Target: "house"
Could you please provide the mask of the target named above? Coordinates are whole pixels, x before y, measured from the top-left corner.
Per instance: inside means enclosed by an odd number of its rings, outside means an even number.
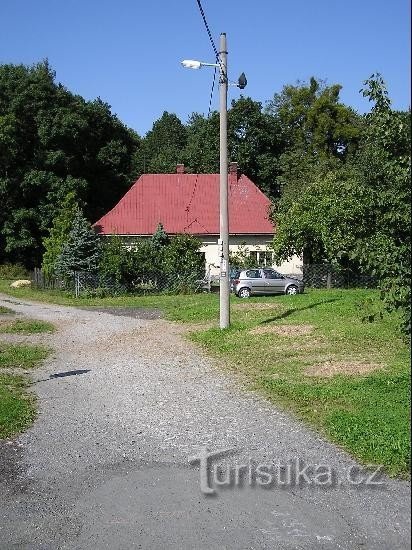
[[[198,237],[202,244],[200,251],[204,254],[206,268],[213,275],[219,272],[219,254],[218,249],[219,227],[219,174],[186,174],[183,165],[179,164],[175,174],[145,174],[140,177],[115,207],[94,224],[100,234],[111,235],[116,234],[122,237],[126,246],[132,247],[137,239],[151,237],[160,222],[169,235],[187,233]],[[302,260],[297,257],[278,266],[273,265],[273,255],[269,246],[273,238],[274,228],[269,218],[270,201],[246,175],[239,175],[236,163],[231,163],[228,176],[229,202],[229,247],[231,252],[236,252],[240,246],[248,249],[256,264],[276,267],[283,274],[302,274]]]

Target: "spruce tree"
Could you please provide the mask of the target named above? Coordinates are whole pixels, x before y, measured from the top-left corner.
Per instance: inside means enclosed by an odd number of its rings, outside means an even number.
[[[71,278],[75,272],[84,272],[93,273],[97,272],[99,262],[100,250],[99,238],[79,208],[77,208],[68,238],[62,249],[56,263],[56,273],[67,280]]]

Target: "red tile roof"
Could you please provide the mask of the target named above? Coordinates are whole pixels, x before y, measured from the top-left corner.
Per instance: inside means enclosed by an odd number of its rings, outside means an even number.
[[[165,230],[168,234],[187,233],[200,235],[209,234],[219,234],[219,174],[145,174],[140,177],[114,208],[93,225],[103,234],[136,235],[152,235],[161,222]],[[230,173],[228,177],[229,189],[229,234],[274,234],[274,228],[268,217],[270,201],[256,186],[250,179],[243,175],[238,178]]]

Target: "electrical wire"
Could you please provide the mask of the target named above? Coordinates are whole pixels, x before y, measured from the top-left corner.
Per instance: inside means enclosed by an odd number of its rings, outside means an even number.
[[[201,15],[208,35],[214,52],[217,59],[219,58],[219,54],[213,39],[204,11],[200,0],[196,0]]]
[[[219,53],[216,46],[211,33],[206,17],[205,13],[200,0],[196,0],[199,10],[203,20],[204,25],[214,52],[216,60],[220,67],[222,76],[227,79],[227,75],[225,70],[221,63]]]
[[[208,113],[207,118],[209,118],[211,113],[212,102],[215,85],[216,77],[216,72],[217,74],[216,67],[215,66],[214,71],[213,78],[210,96],[209,101]]]

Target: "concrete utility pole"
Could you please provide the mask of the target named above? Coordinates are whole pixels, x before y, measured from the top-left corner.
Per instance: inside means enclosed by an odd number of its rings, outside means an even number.
[[[227,92],[228,88],[227,55],[227,48],[226,33],[221,33],[220,38],[219,67],[220,79],[220,239],[219,243],[220,263],[220,329],[228,328],[230,324],[230,278],[229,255],[229,223],[228,200],[228,173],[227,150]]]

